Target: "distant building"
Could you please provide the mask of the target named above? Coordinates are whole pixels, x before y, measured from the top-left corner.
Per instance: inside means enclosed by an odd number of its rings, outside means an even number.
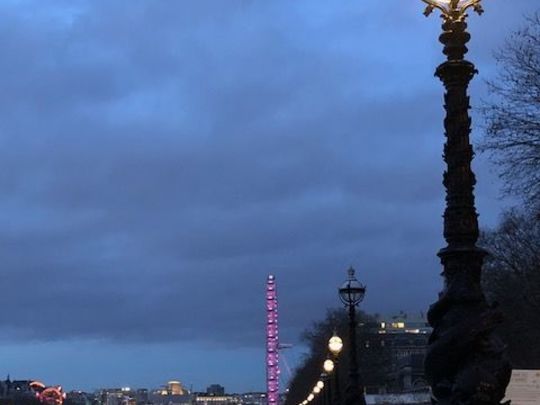
[[[58,405],[62,405],[65,398],[65,394],[60,386],[47,387],[39,381],[31,380],[15,380],[11,381],[9,377],[4,381],[0,381],[0,405],[8,404],[9,405],[32,405],[36,404]]]
[[[167,384],[167,390],[169,395],[184,395],[185,393],[184,389],[182,385],[179,381],[169,381]]]
[[[66,393],[66,401],[71,405],[91,405],[94,401],[94,396],[91,394],[85,392],[79,391],[71,391]]]
[[[30,386],[33,380],[10,380],[9,376],[5,381],[0,381],[0,396],[3,398],[10,398],[24,396],[35,396]]]
[[[428,323],[423,313],[414,314],[401,312],[397,315],[380,319],[377,328],[377,333],[383,336],[382,343],[390,348],[392,365],[389,377],[389,390],[395,392],[410,392],[426,390],[428,385],[425,379],[423,364],[428,345],[428,340],[432,330]]]
[[[209,395],[220,396],[224,396],[225,394],[225,388],[222,386],[218,384],[213,384],[209,386],[208,385],[206,392]]]
[[[248,392],[250,393],[246,393],[240,394],[240,398],[243,405],[267,405],[267,397],[266,392]],[[285,402],[280,402],[283,403]]]
[[[204,394],[199,394],[195,396],[195,405],[233,405],[242,404],[242,401],[239,395],[224,395],[220,396]]]
[[[135,391],[132,390],[128,387],[124,387],[122,388],[111,388],[103,389],[99,390],[96,396],[96,401],[101,405],[136,405]]]
[[[192,394],[187,393],[182,395],[178,395],[157,393],[153,393],[149,394],[149,398],[148,403],[155,405],[192,405],[194,397]]]
[[[137,405],[146,405],[150,403],[149,400],[149,390],[145,388],[141,388],[136,390],[135,395],[135,400],[136,398]]]

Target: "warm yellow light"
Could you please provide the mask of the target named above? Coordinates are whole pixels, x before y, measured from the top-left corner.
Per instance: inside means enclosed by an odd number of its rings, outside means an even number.
[[[312,393],[308,395],[307,400],[309,402],[311,402],[314,398],[314,393],[313,395]]]
[[[334,334],[329,340],[328,345],[328,347],[331,353],[337,356],[341,351],[343,347],[343,343],[341,338],[338,336]]]
[[[319,380],[316,384],[316,386],[320,388],[322,390],[324,387],[324,382]]]
[[[326,359],[323,364],[323,368],[325,372],[330,373],[334,370],[334,362],[330,359]]]
[[[321,388],[320,388],[317,386],[316,385],[313,389],[313,393],[315,394],[319,394],[321,392]]]

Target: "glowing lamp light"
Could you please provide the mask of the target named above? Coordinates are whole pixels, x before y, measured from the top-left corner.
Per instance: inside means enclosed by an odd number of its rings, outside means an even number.
[[[323,368],[326,373],[331,373],[334,369],[335,366],[333,361],[330,359],[326,359],[323,364]]]
[[[313,393],[312,393],[308,395],[307,400],[309,402],[311,402],[314,398],[315,397]]]
[[[341,338],[334,333],[334,334],[329,340],[328,344],[328,348],[333,355],[336,356],[340,353],[343,347],[343,343]]]
[[[355,276],[355,271],[351,266],[348,271],[348,278],[342,285],[339,289],[339,295],[341,300],[344,304],[348,306],[352,305],[356,305],[362,301],[365,295],[366,287],[357,280]]]
[[[319,394],[321,392],[321,388],[320,388],[316,385],[313,389],[313,393],[315,394]]]
[[[325,385],[323,381],[319,380],[316,384],[317,387],[322,390],[324,388],[324,384]]]

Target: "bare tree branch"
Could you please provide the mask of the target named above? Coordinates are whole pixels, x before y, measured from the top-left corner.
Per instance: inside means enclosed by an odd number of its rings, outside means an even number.
[[[540,214],[540,10],[526,19],[525,27],[515,32],[495,55],[501,71],[496,79],[487,83],[491,98],[483,102],[482,111],[486,120],[486,133],[479,146],[479,151],[488,152],[493,161],[499,168],[499,174],[504,183],[504,193],[521,197],[527,206]]]

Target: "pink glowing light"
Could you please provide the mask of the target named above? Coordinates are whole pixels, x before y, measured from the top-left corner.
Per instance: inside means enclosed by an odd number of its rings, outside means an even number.
[[[266,295],[267,323],[266,329],[267,335],[266,343],[267,343],[266,365],[267,371],[267,401],[268,405],[279,405],[279,376],[280,372],[279,367],[279,347],[278,324],[278,305],[275,278],[273,275],[269,275],[267,280]]]

